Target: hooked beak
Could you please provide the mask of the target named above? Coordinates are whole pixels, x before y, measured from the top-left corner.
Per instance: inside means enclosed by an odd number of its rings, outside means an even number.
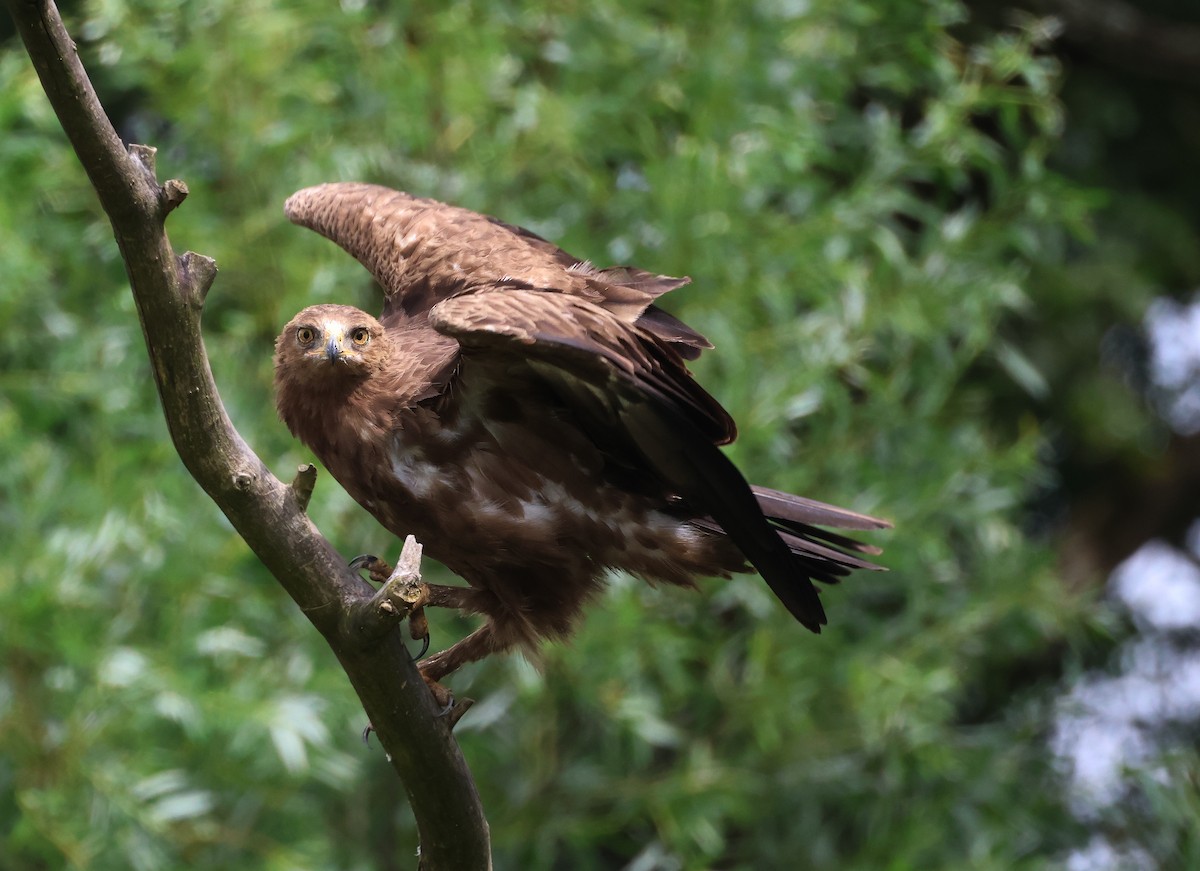
[[[340,337],[331,336],[328,341],[325,347],[325,355],[330,364],[334,364],[340,360],[343,355],[343,351]]]

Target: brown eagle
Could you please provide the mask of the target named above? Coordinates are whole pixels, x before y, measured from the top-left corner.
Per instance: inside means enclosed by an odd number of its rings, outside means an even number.
[[[736,426],[726,411],[694,381],[684,363],[712,347],[705,338],[653,304],[657,297],[689,282],[629,267],[595,268],[529,231],[471,211],[369,184],[325,184],[295,193],[284,206],[289,219],[334,241],[366,266],[386,293],[380,319],[345,305],[313,305],[290,320],[275,344],[275,384],[278,415],[356,500],[395,536],[415,535],[428,553],[466,580],[467,587],[430,585],[429,602],[484,616],[486,622],[469,636],[420,664],[432,684],[464,664],[516,646],[531,650],[544,638],[563,638],[614,568],[651,581],[693,587],[696,578],[757,570],[794,618],[816,633],[827,620],[813,581],[835,583],[852,569],[879,568],[856,554],[880,550],[819,527],[877,530],[888,522],[776,490],[750,486],[717,446],[734,440]]]

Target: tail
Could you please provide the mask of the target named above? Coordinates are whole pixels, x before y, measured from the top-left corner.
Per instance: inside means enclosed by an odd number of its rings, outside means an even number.
[[[879,549],[819,527],[827,526],[856,530],[882,529],[892,525],[886,521],[779,491],[750,486],[732,462],[713,444],[679,416],[638,403],[618,412],[630,435],[661,476],[707,516],[691,520],[692,525],[727,537],[737,546],[792,615],[805,627],[818,634],[827,620],[813,580],[834,584],[855,569],[882,570],[879,566],[854,554],[878,555]]]
[[[818,634],[826,621],[824,611],[811,580],[834,585],[854,570],[887,571],[882,567],[856,554],[879,555],[882,549],[820,527],[860,530],[890,529],[891,522],[806,498],[758,486],[750,486],[751,491],[766,524],[790,554],[790,558],[765,560],[759,547],[746,554],[776,595],[803,626]],[[692,520],[692,524],[715,534],[728,535],[746,551],[750,550],[717,521],[711,518]],[[777,553],[784,550],[776,544],[769,551]]]
[[[874,556],[883,552],[880,548],[822,528],[827,527],[856,530],[873,530],[889,528],[893,525],[888,521],[791,494],[753,485],[751,489],[762,512],[792,553],[799,568],[814,579],[834,584],[855,569],[883,571],[883,567],[855,555],[864,554]]]

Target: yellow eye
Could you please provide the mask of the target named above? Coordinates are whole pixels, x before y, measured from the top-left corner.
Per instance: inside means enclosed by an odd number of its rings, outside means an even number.
[[[358,327],[351,331],[351,338],[354,344],[360,346],[364,345],[368,342],[370,337],[368,329],[364,327]]]
[[[315,332],[311,327],[301,326],[296,330],[296,337],[299,344],[304,345],[309,345],[315,340],[316,336]]]

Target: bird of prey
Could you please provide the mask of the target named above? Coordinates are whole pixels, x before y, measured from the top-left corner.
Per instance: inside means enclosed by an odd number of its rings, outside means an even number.
[[[798,622],[817,633],[827,620],[813,581],[834,583],[854,569],[878,569],[861,555],[880,551],[822,527],[869,531],[890,525],[884,520],[748,483],[718,447],[735,439],[734,420],[692,377],[685,365],[711,346],[705,338],[654,304],[659,296],[690,282],[629,267],[596,268],[526,230],[465,209],[368,184],[338,183],[307,188],[287,199],[286,216],[336,242],[369,270],[386,294],[380,318],[344,305],[314,305],[288,322],[275,345],[275,388],[278,415],[360,505],[396,536],[415,535],[427,552],[465,580],[468,586],[429,585],[428,602],[484,616],[480,629],[419,665],[430,686],[465,663],[514,647],[533,650],[543,638],[564,638],[614,568],[650,581],[690,587],[701,577],[756,571]]]

